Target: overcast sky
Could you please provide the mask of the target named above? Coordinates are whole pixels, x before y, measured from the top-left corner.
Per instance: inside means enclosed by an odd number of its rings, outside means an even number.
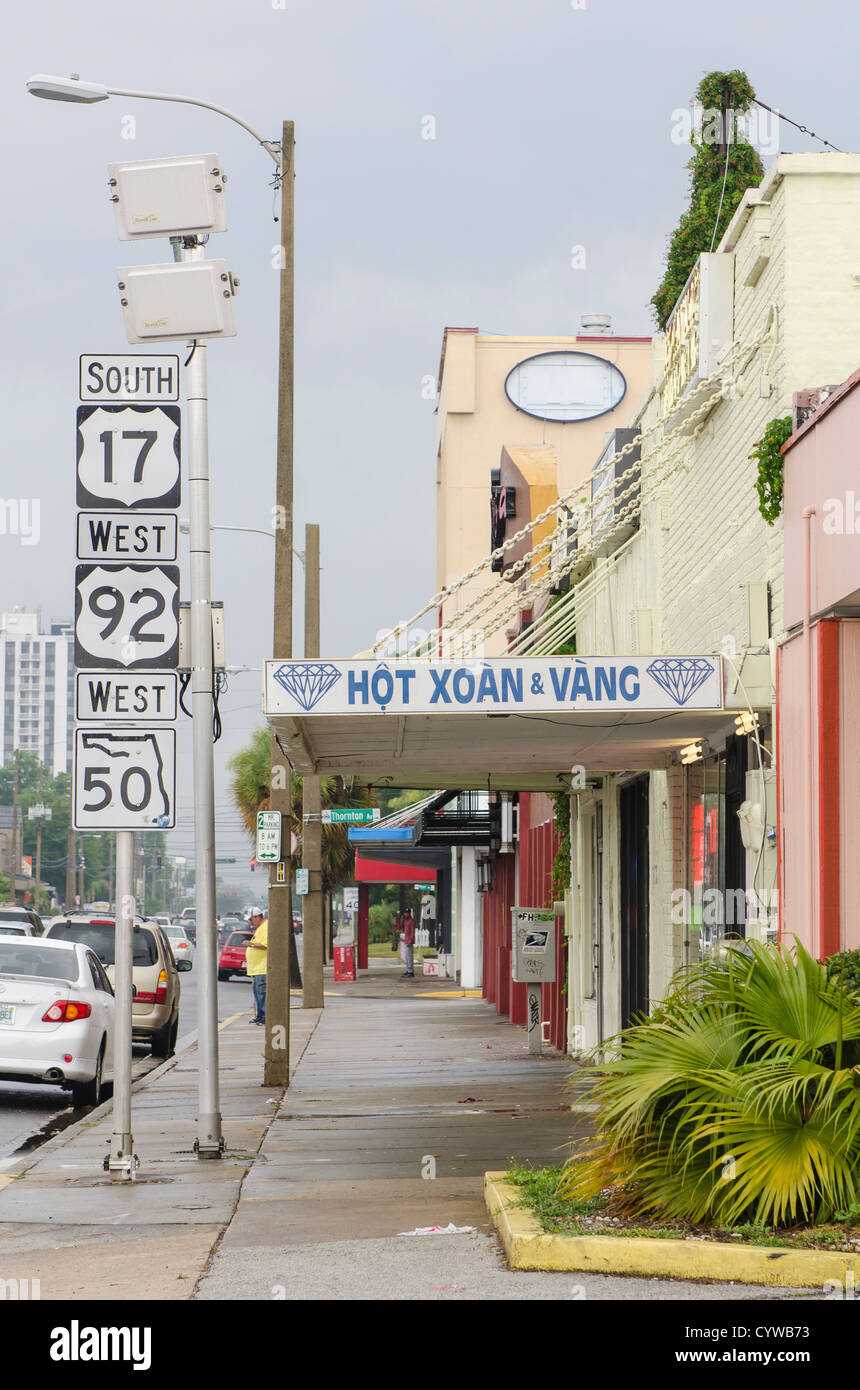
[[[845,4],[726,0],[712,8],[677,0],[440,0],[431,5],[389,0],[210,0],[118,5],[112,0],[43,1],[7,10],[0,58],[5,228],[3,265],[2,496],[41,500],[41,537],[37,546],[0,536],[0,609],[41,606],[45,619],[73,614],[76,365],[79,352],[128,351],[114,282],[118,264],[171,259],[167,243],[119,244],[107,195],[106,165],[114,160],[215,151],[227,169],[229,232],[211,240],[208,254],[225,257],[241,281],[237,337],[209,347],[214,521],[267,527],[273,503],[277,304],[271,161],[238,126],[191,107],[116,98],[88,108],[33,100],[24,87],[32,73],[77,74],[109,85],[194,95],[225,105],[273,138],[290,117],[297,131],[296,542],[301,549],[306,520],[322,524],[323,654],[348,656],[422,605],[434,590],[434,414],[420,384],[437,370],[444,325],[472,325],[496,333],[575,334],[583,311],[610,312],[617,332],[639,336],[653,329],[648,302],[661,276],[665,243],[685,202],[689,148],[672,142],[672,111],[686,105],[705,70],[744,68],[762,99],[846,150],[857,149],[856,56],[860,18]],[[272,545],[264,538],[216,533],[213,594],[225,601],[229,662],[257,667],[271,646]],[[222,763],[259,722],[258,675],[234,676],[224,706],[226,733],[218,749],[218,814],[229,806]],[[173,851],[191,847],[190,740],[183,735],[180,774],[186,784]],[[223,817],[218,854],[248,853],[234,816]],[[783,125],[782,150],[823,148]],[[570,268],[573,245],[585,246],[586,270]]]

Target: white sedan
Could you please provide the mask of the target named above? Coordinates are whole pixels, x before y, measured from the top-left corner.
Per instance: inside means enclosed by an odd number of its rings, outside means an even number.
[[[112,987],[96,954],[84,944],[51,939],[0,935],[0,1080],[56,1085],[71,1090],[74,1106],[99,1104],[105,1078],[111,1072],[115,1003]]]
[[[190,970],[193,964],[195,949],[190,937],[183,927],[175,925],[170,925],[163,928],[165,934],[168,938],[178,968]]]

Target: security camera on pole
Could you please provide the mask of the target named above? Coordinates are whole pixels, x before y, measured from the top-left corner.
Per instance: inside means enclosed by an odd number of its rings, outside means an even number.
[[[214,688],[210,544],[207,374],[205,338],[236,336],[232,299],[238,285],[223,260],[204,260],[204,246],[210,233],[225,230],[224,176],[219,157],[211,154],[110,165],[109,180],[120,240],[136,241],[164,235],[170,238],[175,263],[120,268],[117,281],[129,342],[138,343],[186,340],[189,349],[186,361],[186,424],[191,573],[191,696],[193,727],[196,904],[199,986],[199,1095],[196,1151],[201,1158],[218,1158],[223,1151],[218,1074],[216,902],[213,736]]]

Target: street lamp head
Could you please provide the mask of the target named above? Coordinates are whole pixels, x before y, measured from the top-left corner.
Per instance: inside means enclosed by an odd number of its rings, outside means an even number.
[[[108,99],[110,93],[104,84],[82,81],[75,75],[65,78],[39,74],[28,80],[27,89],[32,95],[49,100],[88,104]]]

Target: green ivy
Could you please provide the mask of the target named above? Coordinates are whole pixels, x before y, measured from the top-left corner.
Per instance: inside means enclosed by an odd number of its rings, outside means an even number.
[[[784,481],[784,458],[780,450],[792,432],[792,416],[787,416],[773,419],[767,426],[761,439],[748,457],[758,461],[756,488],[759,498],[759,511],[768,525],[773,525],[782,510]]]
[[[713,72],[705,75],[695,93],[705,112],[700,140],[692,133],[691,142],[695,152],[688,165],[691,175],[690,202],[670,240],[664,277],[651,301],[659,327],[663,331],[700,254],[717,245],[747,189],[760,183],[764,172],[759,155],[747,141],[739,137],[737,116],[746,112],[756,96],[745,72],[734,70],[727,73]],[[713,137],[707,112],[732,111],[731,139],[728,148],[728,165],[726,152]]]
[[[849,992],[860,995],[860,950],[851,950],[834,954],[825,960],[825,967],[829,978],[838,980]]]
[[[553,793],[555,827],[559,840],[552,870],[552,884],[554,893],[561,897],[570,888],[571,878],[570,795],[566,792]]]

